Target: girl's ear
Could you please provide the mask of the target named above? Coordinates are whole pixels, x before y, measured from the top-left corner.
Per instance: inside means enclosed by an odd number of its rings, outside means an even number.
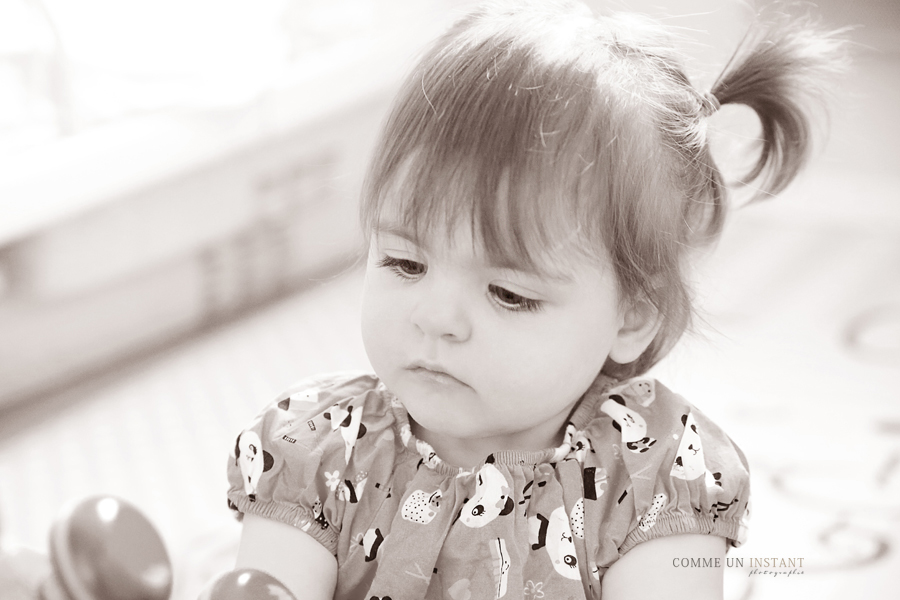
[[[661,322],[657,308],[649,302],[642,300],[630,304],[624,308],[621,318],[621,325],[609,354],[610,359],[619,364],[626,364],[637,360],[653,340],[660,328]]]

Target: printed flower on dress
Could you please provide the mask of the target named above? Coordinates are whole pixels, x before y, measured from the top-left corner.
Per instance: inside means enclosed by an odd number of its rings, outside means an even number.
[[[341,479],[341,475],[340,471],[336,470],[332,472],[325,471],[324,473],[326,480],[326,484],[333,493],[342,482]]]
[[[531,580],[528,580],[525,585],[524,594],[526,597],[530,597],[538,599],[540,598],[544,598],[544,593],[542,589],[543,585],[543,582],[538,582],[536,583]]]

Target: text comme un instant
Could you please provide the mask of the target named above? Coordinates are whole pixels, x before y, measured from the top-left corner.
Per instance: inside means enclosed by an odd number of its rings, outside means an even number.
[[[735,558],[727,557],[725,560],[725,566],[730,567],[744,567],[746,562],[748,567],[765,568],[803,568],[803,558],[777,558],[773,557],[761,558]],[[673,558],[673,566],[681,568],[718,568],[723,566],[721,558],[718,557],[714,558]]]

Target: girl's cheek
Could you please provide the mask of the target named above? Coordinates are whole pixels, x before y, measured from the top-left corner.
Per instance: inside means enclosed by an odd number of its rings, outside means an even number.
[[[387,322],[396,321],[402,310],[402,285],[397,286],[397,278],[385,269],[376,267],[375,269],[367,272],[363,288],[361,315],[364,336],[377,336]]]

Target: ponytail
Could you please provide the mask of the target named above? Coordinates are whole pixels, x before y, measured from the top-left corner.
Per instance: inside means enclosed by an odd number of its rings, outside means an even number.
[[[843,31],[822,31],[806,18],[783,18],[778,22],[758,23],[747,34],[707,96],[717,104],[744,104],[756,112],[761,124],[761,153],[755,165],[741,181],[743,185],[755,184],[758,199],[779,193],[790,183],[807,161],[811,150],[811,123],[809,111],[827,95],[826,85],[831,76],[843,70],[847,63]]]

